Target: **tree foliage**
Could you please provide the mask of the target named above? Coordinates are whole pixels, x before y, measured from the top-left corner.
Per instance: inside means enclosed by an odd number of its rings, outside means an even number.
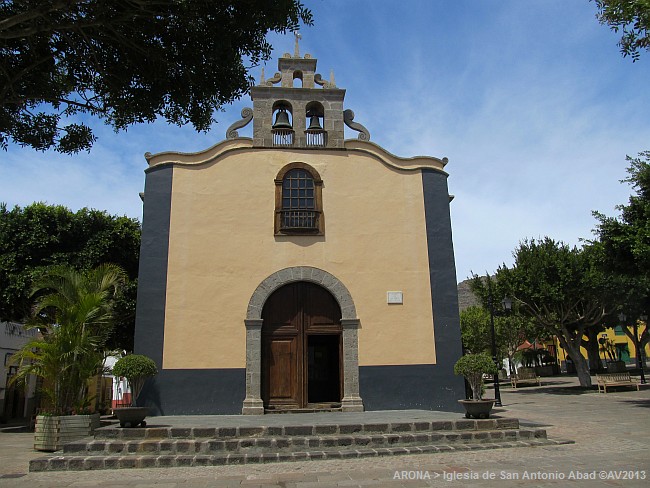
[[[494,318],[496,343],[497,347],[497,356],[499,360],[507,358],[512,366],[517,348],[528,339],[541,338],[538,332],[533,326],[533,321],[514,310],[506,314],[498,314]],[[481,306],[472,306],[460,312],[461,335],[464,349],[473,353],[487,352],[491,353],[491,327],[489,310]]]
[[[496,276],[488,276],[482,277],[474,274],[470,282],[470,288],[473,294],[477,296],[482,303],[482,307],[470,307],[461,313],[461,332],[464,346],[474,352],[491,351],[491,338],[490,307],[493,307],[497,355],[499,359],[507,358],[512,369],[517,348],[528,339],[542,339],[548,335],[543,329],[535,326],[535,322],[528,316],[520,312],[520,308],[517,303],[512,303],[512,310],[504,310],[503,301],[506,297],[512,299],[502,281],[498,280]],[[472,345],[481,349],[472,349]]]
[[[214,121],[213,112],[247,92],[252,81],[248,70],[271,56],[271,46],[265,37],[269,31],[284,32],[297,29],[300,22],[311,25],[312,13],[297,0],[6,0],[0,3],[0,146],[6,150],[10,141],[39,150],[53,149],[63,153],[73,153],[90,149],[96,138],[82,115],[95,116],[119,131],[135,123],[151,122],[162,116],[170,123],[181,125],[191,123],[197,130],[206,131]]]
[[[116,326],[109,340],[109,347],[132,350],[133,342],[135,307],[140,239],[140,225],[137,220],[124,217],[112,216],[103,211],[82,209],[75,213],[62,206],[52,206],[41,203],[35,203],[23,208],[17,206],[9,211],[4,204],[0,204],[0,320],[23,322],[30,315],[32,299],[30,295],[32,284],[52,266],[69,265],[78,270],[88,270],[105,263],[114,263],[123,268],[128,278],[115,300],[114,313]]]
[[[611,286],[599,265],[598,250],[592,246],[572,247],[547,237],[540,240],[527,240],[521,243],[514,253],[515,263],[511,269],[501,265],[496,274],[496,280],[500,288],[504,290],[519,304],[521,312],[529,316],[550,335],[556,336],[564,349],[568,351],[575,365],[582,386],[592,386],[586,361],[580,350],[585,332],[591,327],[598,327],[611,306],[609,298]]]
[[[623,56],[631,56],[634,63],[639,59],[641,49],[650,50],[650,0],[595,0],[598,8],[597,17],[601,24],[608,25],[615,32],[623,32],[619,44]]]
[[[13,381],[24,381],[30,374],[44,379],[43,389],[52,407],[52,413],[59,415],[69,414],[74,410],[78,411],[87,393],[87,381],[101,372],[105,357],[105,349],[114,322],[113,301],[125,279],[124,271],[116,265],[104,265],[80,272],[68,266],[52,267],[37,280],[31,293],[36,296],[36,304],[27,328],[38,328],[41,334],[27,342],[12,358],[12,363],[18,364],[18,372]]]
[[[471,353],[475,353],[486,352],[490,350],[491,340],[490,320],[489,311],[480,306],[472,306],[460,312],[461,337],[464,349]]]
[[[621,213],[619,217],[608,217],[601,213],[593,212],[598,221],[596,232],[598,239],[593,245],[599,246],[602,253],[602,265],[611,282],[616,284],[612,291],[612,298],[618,306],[617,312],[623,312],[626,317],[624,332],[633,339],[636,347],[641,347],[650,341],[650,333],[646,328],[641,339],[641,343],[637,344],[639,338],[634,338],[630,329],[642,315],[650,315],[650,151],[643,151],[635,158],[627,156],[629,165],[627,170],[629,177],[622,181],[630,183],[636,193],[630,196],[628,205],[617,206]],[[613,320],[618,320],[614,315]]]

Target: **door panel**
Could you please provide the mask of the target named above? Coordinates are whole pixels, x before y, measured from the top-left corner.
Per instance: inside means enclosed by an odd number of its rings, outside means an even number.
[[[295,282],[279,288],[267,299],[262,312],[262,398],[266,408],[305,408],[309,402],[339,402],[341,397],[340,391],[342,369],[340,365],[341,331],[341,312],[337,302],[327,290],[315,284],[304,282]]]
[[[305,282],[304,296],[304,326],[308,330],[323,328],[327,331],[340,330],[341,313],[339,305],[331,294],[325,289],[319,286]]]
[[[289,405],[293,405],[297,406],[301,403],[298,394],[297,384],[298,360],[297,347],[298,341],[296,336],[292,338],[272,338],[269,342],[267,363],[268,365],[268,384],[269,386],[268,397],[272,404]]]

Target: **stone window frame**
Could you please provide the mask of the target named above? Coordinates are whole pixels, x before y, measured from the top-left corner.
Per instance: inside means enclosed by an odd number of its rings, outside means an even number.
[[[264,414],[263,402],[261,398],[261,374],[262,310],[265,303],[272,293],[286,284],[301,281],[311,282],[320,285],[332,294],[341,308],[342,341],[343,345],[343,386],[342,411],[359,412],[364,410],[363,402],[359,394],[358,335],[360,324],[352,297],[346,286],[333,275],[319,268],[299,266],[283,269],[274,273],[261,282],[251,296],[244,322],[246,329],[246,397],[243,403],[242,414],[249,415]]]
[[[275,202],[274,225],[274,236],[285,236],[289,235],[294,236],[323,236],[325,228],[325,218],[323,210],[322,193],[323,181],[319,174],[313,167],[306,163],[302,162],[292,162],[283,167],[277,175],[274,181],[275,185]],[[281,230],[281,219],[283,208],[283,197],[282,193],[284,178],[293,169],[301,169],[307,171],[312,177],[314,184],[314,210],[318,215],[318,226],[312,231],[301,231]]]

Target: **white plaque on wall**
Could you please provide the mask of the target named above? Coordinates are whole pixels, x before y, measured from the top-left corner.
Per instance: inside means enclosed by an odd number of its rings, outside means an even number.
[[[388,291],[387,294],[387,303],[390,304],[403,304],[403,292],[401,291]]]

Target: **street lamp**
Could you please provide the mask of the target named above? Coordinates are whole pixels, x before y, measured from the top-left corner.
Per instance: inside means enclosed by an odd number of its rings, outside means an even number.
[[[500,366],[497,354],[497,349],[494,319],[495,313],[492,294],[490,278],[488,274],[487,278],[488,284],[488,304],[490,313],[491,329],[491,340],[492,358],[497,370],[497,371],[493,378],[495,401],[495,406],[502,406],[499,383],[499,376]],[[512,300],[506,297],[501,303],[503,307],[506,311],[510,311],[512,307]]]

